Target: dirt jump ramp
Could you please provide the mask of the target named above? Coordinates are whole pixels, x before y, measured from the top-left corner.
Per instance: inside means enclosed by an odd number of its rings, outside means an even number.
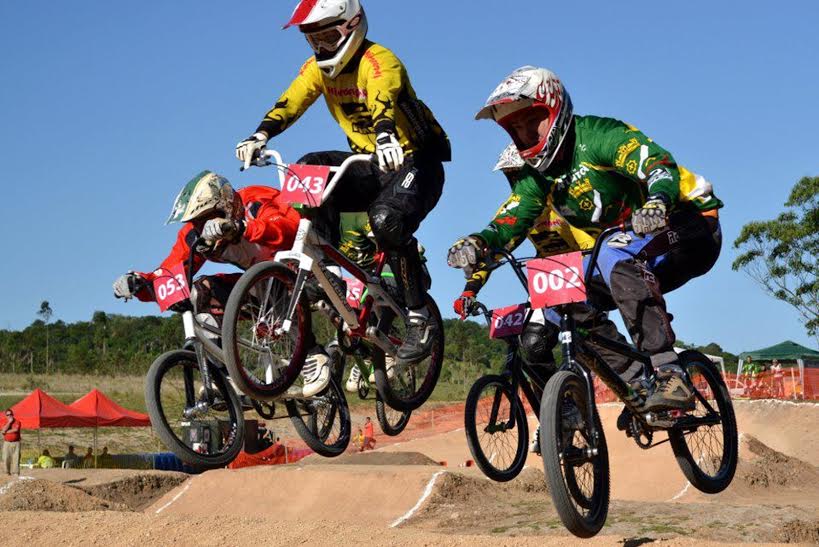
[[[176,515],[219,515],[268,517],[283,520],[297,521],[323,519],[346,522],[366,522],[387,527],[421,507],[425,491],[429,495],[436,474],[441,472],[441,467],[417,465],[365,465],[325,464],[261,467],[238,470],[215,470],[192,478],[185,484],[164,496],[145,511],[151,514]]]

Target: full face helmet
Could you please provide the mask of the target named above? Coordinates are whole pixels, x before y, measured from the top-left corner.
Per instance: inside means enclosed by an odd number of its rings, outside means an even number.
[[[367,19],[359,0],[302,0],[295,9],[291,18],[284,28],[296,25],[305,36],[314,52],[318,66],[328,78],[335,78],[344,69],[363,43],[367,33]]]
[[[493,119],[509,133],[522,159],[540,171],[546,171],[552,162],[570,129],[573,117],[572,103],[568,93],[558,77],[548,69],[526,66],[516,70],[504,79],[492,93],[481,110],[476,114],[476,119]]]

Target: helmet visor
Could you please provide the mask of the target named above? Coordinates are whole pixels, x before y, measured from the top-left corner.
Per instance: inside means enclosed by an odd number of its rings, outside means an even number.
[[[496,120],[512,138],[522,157],[527,158],[531,154],[539,153],[545,145],[552,125],[549,111],[545,106],[534,105],[521,109]]]

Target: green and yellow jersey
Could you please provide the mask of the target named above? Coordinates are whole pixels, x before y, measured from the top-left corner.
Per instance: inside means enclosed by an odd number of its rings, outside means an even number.
[[[634,127],[615,119],[590,116],[575,116],[574,121],[574,140],[571,158],[543,174],[527,165],[522,169],[509,197],[485,230],[473,235],[481,237],[490,248],[500,248],[519,243],[533,228],[549,208],[592,241],[601,230],[627,220],[645,201],[648,195],[662,194],[671,205],[671,211],[688,208],[715,213],[723,204],[713,193],[710,183],[679,165],[669,153]]]
[[[406,153],[421,152],[434,155],[445,161],[450,159],[450,146],[447,136],[427,106],[417,98],[404,65],[389,49],[366,40],[359,53],[336,78],[330,79],[319,69],[314,57],[310,57],[303,65],[295,79],[267,114],[257,130],[266,133],[270,139],[292,125],[322,94],[333,117],[347,136],[351,149],[357,153],[374,153],[376,146],[376,136],[384,131],[394,133]]]

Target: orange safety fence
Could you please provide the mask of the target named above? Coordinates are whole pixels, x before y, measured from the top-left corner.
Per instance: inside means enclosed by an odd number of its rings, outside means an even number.
[[[313,453],[312,450],[304,448],[295,448],[279,444],[277,444],[257,453],[250,454],[242,450],[234,461],[230,463],[228,467],[232,469],[261,465],[276,465],[296,462]]]

